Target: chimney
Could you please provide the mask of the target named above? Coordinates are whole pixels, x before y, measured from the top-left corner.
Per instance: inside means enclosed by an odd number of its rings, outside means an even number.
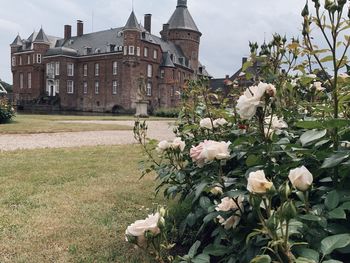
[[[83,21],[81,20],[77,20],[77,36],[79,37],[83,35],[84,34],[83,25]]]
[[[72,29],[71,25],[65,25],[64,28],[64,39],[70,39],[72,35],[71,34]]]
[[[151,22],[152,14],[145,14],[144,19],[144,27],[146,30],[147,31],[150,33],[151,33]]]
[[[169,40],[168,39],[169,29],[169,24],[163,24],[163,30],[159,33],[161,34],[161,38],[165,41]]]

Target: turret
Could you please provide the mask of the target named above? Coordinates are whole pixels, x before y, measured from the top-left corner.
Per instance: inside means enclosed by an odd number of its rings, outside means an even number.
[[[18,34],[15,39],[10,45],[11,49],[11,53],[17,52],[19,47],[23,45],[22,39],[21,38],[19,34]]]
[[[198,62],[199,48],[201,33],[195,23],[187,7],[187,0],[178,0],[176,10],[168,21],[169,27],[167,28],[168,32],[168,40],[173,41],[176,45],[180,46],[185,56],[189,59],[191,68],[196,71],[197,71],[199,63]],[[161,33],[164,35],[165,31]]]
[[[141,32],[144,31],[143,29],[138,22],[134,12],[133,10],[129,17],[126,24],[123,29],[124,45],[124,55],[126,60],[128,60],[135,61],[137,57],[140,57],[141,37]]]

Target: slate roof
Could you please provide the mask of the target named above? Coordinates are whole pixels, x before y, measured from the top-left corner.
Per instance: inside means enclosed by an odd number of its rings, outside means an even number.
[[[187,8],[187,0],[178,0],[178,4],[176,8],[176,9],[171,17],[168,22],[169,26],[169,29],[184,29],[199,32],[199,30]]]
[[[171,59],[169,51],[165,52],[163,52],[163,54],[162,61],[160,66],[163,67],[170,67],[175,68],[175,66],[172,60]]]
[[[42,28],[41,28],[38,34],[37,34],[35,39],[34,42],[39,43],[50,43],[49,39],[48,38]]]
[[[20,36],[18,34],[17,36],[13,42],[12,42],[10,46],[18,46],[22,45],[22,40]]]
[[[134,29],[142,31],[142,29],[139,23],[138,22],[134,12],[133,10],[129,17],[125,26],[124,25],[124,29]]]
[[[0,94],[7,94],[7,92],[5,88],[3,87],[1,83],[0,84]]]

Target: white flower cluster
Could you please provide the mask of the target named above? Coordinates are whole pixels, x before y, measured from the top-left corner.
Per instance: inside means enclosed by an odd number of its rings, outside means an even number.
[[[232,211],[234,212],[234,215],[230,216],[229,218],[225,220],[221,215],[217,216],[219,223],[223,225],[225,229],[235,228],[238,224],[240,220],[241,216],[241,214],[244,208],[243,205],[243,197],[241,196],[239,197],[238,197],[236,201],[229,197],[225,197],[221,199],[221,203],[214,209],[217,211],[221,211],[225,212]]]
[[[156,149],[159,153],[162,153],[168,150],[169,149],[174,149],[172,150],[180,149],[181,152],[183,152],[186,146],[185,142],[181,140],[181,138],[177,137],[172,141],[174,142],[169,142],[165,140],[160,142],[159,143]]]
[[[252,118],[256,113],[258,107],[264,106],[264,102],[262,101],[262,97],[266,94],[270,96],[270,97],[274,97],[276,94],[276,88],[271,84],[264,83],[260,82],[258,86],[253,86],[248,88],[240,98],[238,99],[236,108],[237,112],[243,120],[248,120]]]
[[[278,117],[274,115],[275,116],[269,116],[265,118],[265,125],[264,132],[266,137],[271,138],[275,131],[277,134],[281,133],[281,129],[283,129],[288,128],[288,124],[282,119],[284,118],[278,118]]]
[[[223,118],[216,119],[212,121],[210,118],[205,118],[200,121],[200,127],[207,129],[209,129],[218,128],[218,127],[226,125],[228,122]]]
[[[215,160],[221,160],[228,159],[230,156],[230,152],[229,147],[231,143],[232,142],[220,142],[209,140],[204,140],[206,141],[200,143],[199,145],[195,147],[193,146],[190,151],[190,156],[194,162],[196,162],[199,167],[203,167],[204,163],[206,163]]]
[[[252,172],[249,174],[248,181],[247,190],[252,193],[257,194],[265,194],[273,187],[273,183],[267,180],[265,174],[263,170],[258,170],[260,171]],[[297,190],[302,191],[307,191],[312,184],[313,180],[313,176],[306,167],[303,166],[301,167],[290,170],[289,175],[289,179],[292,184]]]
[[[146,219],[142,220],[138,220],[134,222],[134,223],[127,227],[125,234],[126,241],[133,243],[134,243],[140,247],[145,247],[147,244],[146,233],[149,232],[154,236],[157,236],[161,231],[158,225],[162,218],[160,214],[161,213],[156,212],[158,213],[149,215]]]

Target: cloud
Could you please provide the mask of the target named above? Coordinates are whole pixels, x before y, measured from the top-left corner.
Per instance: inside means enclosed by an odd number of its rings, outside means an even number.
[[[291,37],[299,34],[301,21],[300,12],[306,0],[250,0],[246,1],[232,0],[220,0],[215,2],[211,0],[188,0],[189,10],[202,33],[200,56],[202,63],[206,64],[208,70],[214,77],[223,77],[227,74],[232,74],[240,67],[242,56],[246,56],[249,52],[248,45],[249,41],[257,41],[261,43],[265,35],[268,40],[275,31]],[[18,8],[18,2],[0,0],[2,5],[2,16],[0,22],[1,37],[0,42],[0,57],[5,58],[0,65],[0,77],[10,82],[12,78],[10,70],[9,46],[19,30],[21,37],[28,37],[35,27],[36,31],[42,25],[46,33],[50,35],[63,36],[63,24],[73,24],[73,32],[75,32],[75,25],[77,18],[85,21],[85,32],[90,32],[92,28],[92,12],[94,16],[94,31],[124,26],[132,8],[130,0],[102,0],[98,1],[88,0],[33,0],[20,2],[21,8]],[[143,14],[152,13],[152,33],[158,35],[163,23],[167,22],[175,8],[177,0],[134,0],[134,9],[139,20],[143,22]]]

